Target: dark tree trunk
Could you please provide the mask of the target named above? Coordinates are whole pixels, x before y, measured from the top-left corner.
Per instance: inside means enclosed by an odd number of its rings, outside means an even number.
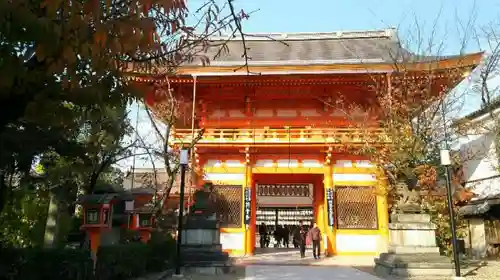
[[[1,214],[7,204],[8,190],[8,186],[5,181],[5,175],[4,171],[0,171],[0,212]]]
[[[99,175],[96,173],[92,173],[91,178],[90,176],[89,184],[87,188],[87,192],[88,194],[92,194],[94,192],[97,182]]]

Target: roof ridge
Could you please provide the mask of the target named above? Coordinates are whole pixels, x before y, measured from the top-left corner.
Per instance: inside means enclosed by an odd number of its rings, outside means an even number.
[[[274,33],[249,33],[245,34],[245,40],[304,40],[327,39],[345,39],[368,38],[378,38],[383,37],[393,39],[397,39],[397,32],[396,28],[390,28],[386,29],[367,30],[359,31],[343,31],[321,32],[303,32],[281,33],[278,32]],[[211,36],[208,39],[212,41],[229,40],[233,40],[235,41],[242,40],[241,36],[235,36],[231,38],[232,34],[225,34],[221,35]]]

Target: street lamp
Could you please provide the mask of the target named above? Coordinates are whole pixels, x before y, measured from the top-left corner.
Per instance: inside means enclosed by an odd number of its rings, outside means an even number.
[[[445,173],[447,192],[447,197],[448,209],[450,217],[450,225],[452,236],[452,246],[454,262],[455,270],[455,275],[457,278],[461,276],[460,269],[460,262],[457,243],[456,230],[455,215],[453,209],[452,194],[451,179],[451,163],[449,150],[447,141],[445,138],[445,149],[440,151],[441,164],[445,167],[446,171]]]
[[[445,103],[444,100],[441,104],[441,110],[443,126],[444,138],[444,148],[440,152],[441,165],[442,165],[446,168],[445,175],[447,191],[447,198],[448,208],[450,219],[450,228],[452,235],[452,247],[454,263],[455,270],[455,274],[456,278],[460,278],[460,263],[456,233],[456,227],[455,214],[453,210],[452,192],[451,179],[452,181],[451,170],[451,162],[449,148],[447,127],[446,118]]]
[[[185,178],[186,168],[188,164],[189,158],[189,149],[181,149],[180,154],[180,170],[181,174],[180,187],[179,210],[177,233],[176,254],[176,258],[175,275],[181,275],[181,267],[182,261],[181,254],[182,234],[183,226],[184,204],[185,182]]]

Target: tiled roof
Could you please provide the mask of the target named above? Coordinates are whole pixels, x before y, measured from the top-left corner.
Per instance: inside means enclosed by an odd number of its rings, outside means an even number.
[[[334,64],[367,63],[394,63],[395,59],[403,57],[415,60],[433,60],[438,57],[419,57],[415,56],[403,48],[397,38],[395,28],[386,30],[343,32],[317,33],[291,33],[261,34],[247,34],[244,38],[250,65],[257,65],[261,66],[270,65]],[[230,39],[223,37],[211,37],[206,47],[194,51],[197,55],[208,57],[211,66],[235,66],[243,64],[246,60],[241,56],[244,52],[242,38],[238,37]],[[186,65],[201,65],[200,59],[195,59]],[[221,51],[221,45],[227,46]]]
[[[469,120],[473,120],[482,116],[486,114],[494,111],[499,108],[500,108],[500,98],[494,98],[487,106],[483,106],[479,109],[462,118],[462,119]]]
[[[155,189],[148,185],[153,185],[154,178],[153,169],[147,168],[140,168],[135,171],[134,187],[132,189],[131,181],[132,177],[130,174],[125,178],[124,182],[124,186],[125,190],[130,191],[136,194],[139,193],[154,193]],[[157,175],[158,191],[161,192],[165,187],[167,183],[168,177],[167,172],[159,168],[156,175]],[[175,179],[172,188],[170,192],[171,195],[180,195],[180,174],[178,174]],[[195,190],[191,185],[191,173],[186,171],[185,193],[194,192]]]
[[[79,204],[84,204],[82,203],[89,204],[103,204],[108,203],[112,200],[119,197],[119,194],[115,193],[105,193],[103,194],[92,194],[82,195],[78,197],[76,203]]]

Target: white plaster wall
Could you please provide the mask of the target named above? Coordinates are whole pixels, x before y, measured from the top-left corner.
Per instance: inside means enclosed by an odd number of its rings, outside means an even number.
[[[464,180],[467,182],[467,187],[469,187],[477,194],[479,198],[489,195],[500,193],[500,178],[490,178],[500,174],[498,170],[498,158],[495,151],[494,136],[490,133],[475,135],[477,134],[472,134],[461,138],[460,154],[463,165]]]
[[[377,235],[370,235],[336,234],[336,247],[338,252],[379,252],[380,250],[381,236]]]
[[[237,160],[228,160],[224,162],[227,167],[244,167],[245,165],[241,161]]]
[[[337,160],[335,163],[335,167],[352,167],[353,165],[352,161],[350,160]]]
[[[462,138],[462,144],[460,150],[460,155],[464,163],[464,176],[466,177],[467,181],[476,180],[492,176],[499,174],[496,169],[497,165],[497,159],[494,142],[494,136],[490,133],[487,134],[479,135],[470,135]]]
[[[274,165],[274,161],[272,160],[257,160],[254,166],[257,167],[273,167]]]
[[[297,110],[291,109],[278,109],[277,112],[277,116],[280,117],[296,117],[297,115]]]
[[[303,160],[302,162],[302,166],[305,167],[322,167],[323,165],[317,160]]]
[[[375,182],[376,180],[376,175],[374,174],[354,174],[343,173],[339,174],[333,174],[332,176],[334,183],[339,182],[339,183],[343,182],[360,181],[371,181]]]
[[[493,178],[485,179],[480,181],[472,182],[466,184],[466,187],[471,188],[476,195],[478,196],[474,198],[474,200],[483,198],[489,196],[500,194],[500,177],[496,177],[498,178]]]
[[[232,118],[243,118],[247,116],[240,110],[238,110],[232,109],[234,110],[229,110],[228,113],[229,117]]]
[[[222,165],[222,161],[218,160],[209,159],[204,165],[204,167],[218,167]]]
[[[274,115],[273,110],[269,109],[256,109],[254,116],[257,117],[272,117]]]
[[[294,159],[279,159],[281,160],[277,160],[277,163],[276,161],[278,167],[298,167],[299,163],[298,164],[298,160]]]
[[[215,118],[220,118],[225,117],[226,112],[223,110],[217,109],[212,112],[212,113],[209,117],[210,119]]]
[[[220,237],[220,241],[222,246],[222,249],[239,250],[243,250],[244,248],[244,233],[221,233]]]
[[[224,181],[226,180],[231,181],[244,180],[245,176],[244,174],[236,173],[206,173],[204,179],[208,181]]]
[[[353,160],[355,161],[349,160],[336,160],[334,166],[337,167],[352,167],[367,168],[371,168],[376,166],[369,160]]]

